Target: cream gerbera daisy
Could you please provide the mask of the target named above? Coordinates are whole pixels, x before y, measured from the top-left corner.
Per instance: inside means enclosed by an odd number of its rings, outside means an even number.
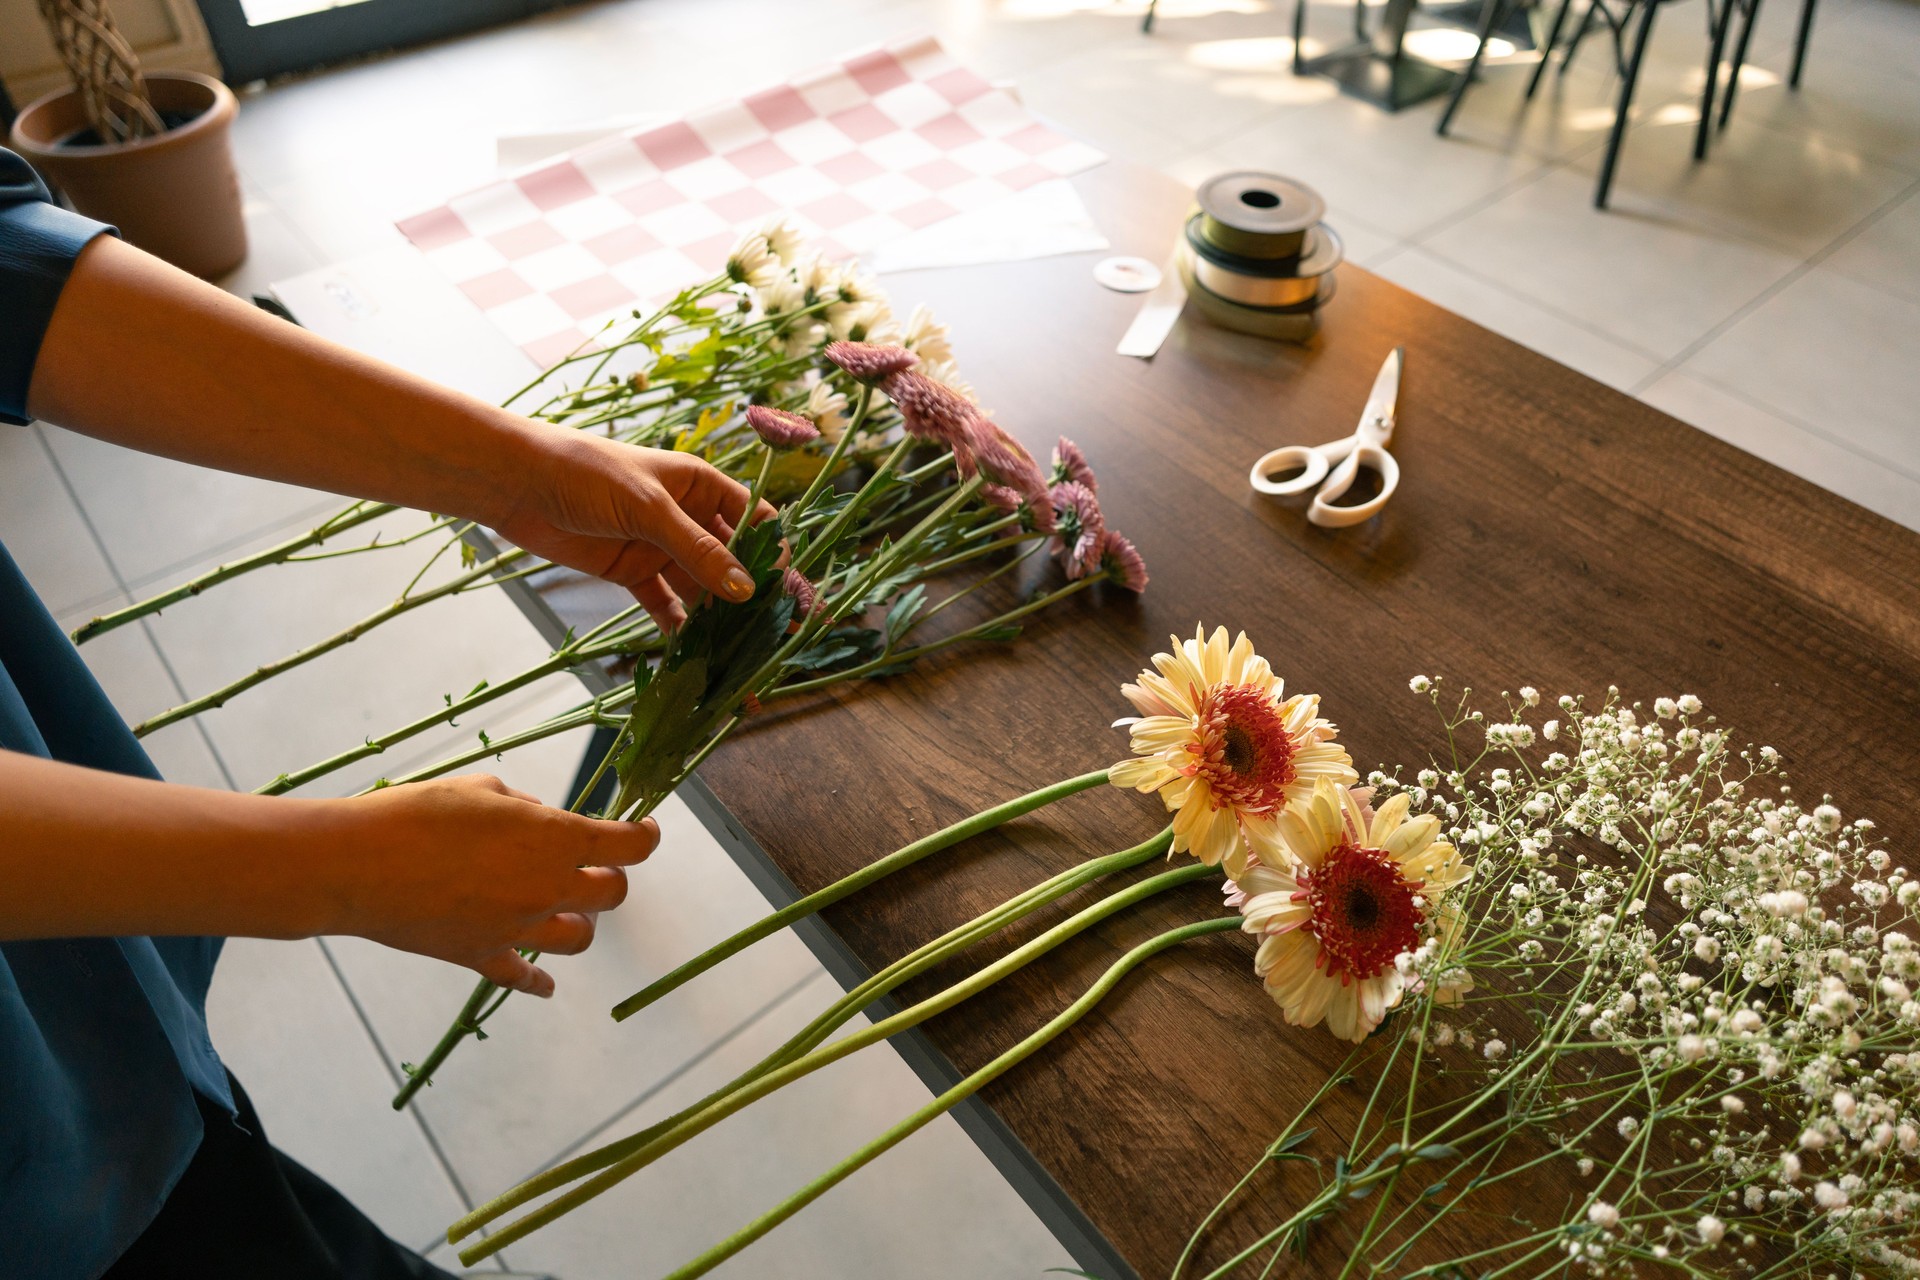
[[[1261,937],[1254,966],[1291,1025],[1314,1026],[1324,1019],[1335,1036],[1359,1043],[1419,980],[1402,972],[1396,961],[1450,923],[1440,897],[1470,877],[1471,870],[1452,845],[1435,839],[1440,823],[1431,815],[1409,817],[1410,798],[1403,792],[1372,812],[1360,793],[1323,781],[1306,800],[1294,803],[1279,817],[1280,840],[1295,861],[1289,870],[1275,860],[1251,867],[1238,884],[1244,931]],[[1442,987],[1460,981],[1449,975]]]
[[[1316,694],[1283,698],[1283,683],[1242,632],[1230,645],[1224,627],[1207,637],[1202,626],[1190,641],[1173,638],[1174,651],[1153,656],[1154,667],[1122,690],[1142,715],[1115,723],[1130,727],[1133,758],[1115,765],[1109,773],[1112,784],[1158,794],[1174,816],[1172,851],[1189,851],[1206,865],[1223,865],[1235,879],[1247,868],[1249,855],[1280,856],[1276,822],[1289,801],[1306,796],[1318,782],[1350,784],[1358,779],[1348,754],[1334,743],[1335,728],[1319,715]]]

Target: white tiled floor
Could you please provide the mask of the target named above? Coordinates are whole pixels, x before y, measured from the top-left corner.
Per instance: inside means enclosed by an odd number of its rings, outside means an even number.
[[[1286,0],[1166,0],[1155,36],[1139,35],[1140,0],[612,0],[247,95],[236,135],[255,253],[227,285],[239,293],[395,241],[391,220],[492,176],[496,134],[690,107],[767,82],[861,44],[932,28],[983,73],[1015,81],[1030,105],[1116,153],[1190,181],[1229,167],[1277,166],[1326,192],[1353,261],[1892,518],[1920,528],[1920,359],[1920,9],[1910,0],[1823,0],[1804,89],[1783,86],[1797,4],[1767,3],[1733,124],[1704,167],[1689,154],[1702,44],[1699,0],[1665,6],[1609,215],[1589,206],[1615,83],[1600,36],[1523,111],[1524,55],[1490,68],[1445,141],[1432,135],[1437,103],[1390,117],[1289,73]],[[667,807],[664,844],[585,958],[557,961],[558,999],[510,1003],[492,1041],[468,1048],[410,1114],[385,1107],[400,1060],[420,1056],[469,985],[463,973],[359,942],[234,944],[213,993],[216,1034],[277,1140],[346,1189],[402,1240],[428,1247],[453,1214],[600,1134],[635,1128],[744,1064],[831,997],[831,982],[791,936],[774,939],[663,1003],[640,1025],[616,1027],[602,1013],[608,1001],[765,909],[757,894],[681,806]],[[0,535],[68,626],[192,570],[288,535],[334,504],[326,495],[198,471],[38,428],[0,432]],[[743,1125],[722,1128],[577,1216],[507,1253],[512,1262],[584,1278],[652,1273],[724,1235],[926,1096],[896,1056],[869,1050]],[[391,626],[149,744],[169,777],[206,786],[252,786],[539,657],[544,650],[500,598],[480,594],[431,615]],[[740,1259],[732,1274],[1034,1276],[1065,1256],[951,1122],[919,1136]],[[268,572],[93,643],[84,652],[125,714],[143,716],[384,605],[417,556],[386,564],[341,562]],[[524,722],[579,695],[558,680],[520,693],[495,718],[436,730],[322,784],[337,792],[442,756],[481,728]],[[582,744],[568,737],[508,758],[499,770],[544,797],[560,799]],[[1312,33],[1338,35],[1344,8],[1316,0]]]

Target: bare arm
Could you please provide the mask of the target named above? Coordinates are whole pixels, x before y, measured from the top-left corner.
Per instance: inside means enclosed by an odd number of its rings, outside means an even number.
[[[539,554],[624,585],[664,623],[677,622],[684,601],[701,588],[739,600],[752,584],[723,544],[745,512],[747,489],[695,457],[621,444],[519,416],[343,347],[277,319],[112,237],[99,237],[78,258],[43,341],[29,391],[29,409],[37,418],[132,448],[194,463],[475,520]]]
[[[593,913],[619,906],[627,889],[624,867],[645,860],[657,841],[656,825],[606,822],[566,813],[481,775],[393,788],[345,801],[266,798],[131,778],[0,750],[0,941],[50,937],[207,934],[287,938],[350,933],[473,968],[497,984],[546,996],[552,979],[511,950],[522,946],[565,955],[583,950],[593,937]]]

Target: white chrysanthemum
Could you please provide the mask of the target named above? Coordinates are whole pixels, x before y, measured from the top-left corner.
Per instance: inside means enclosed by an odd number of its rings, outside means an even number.
[[[924,365],[948,362],[953,359],[949,329],[935,320],[930,310],[923,304],[917,304],[904,326],[902,344],[919,356]]]
[[[729,255],[726,266],[727,275],[737,283],[745,284],[757,290],[766,289],[775,283],[783,275],[782,264],[772,253],[764,236],[755,232],[742,237]]]
[[[1173,639],[1174,651],[1153,656],[1154,670],[1145,671],[1122,691],[1142,714],[1115,723],[1129,727],[1134,758],[1117,763],[1110,772],[1111,784],[1159,795],[1173,816],[1174,852],[1189,851],[1206,865],[1224,865],[1235,880],[1247,869],[1249,853],[1282,860],[1277,821],[1289,801],[1309,795],[1317,782],[1350,785],[1358,779],[1347,753],[1334,743],[1335,727],[1317,715],[1317,695],[1283,696],[1283,683],[1243,633],[1230,643],[1224,627],[1207,637],[1201,626],[1191,640]]]
[[[1401,792],[1373,811],[1350,789],[1322,778],[1308,797],[1289,805],[1277,821],[1279,837],[1291,863],[1264,860],[1235,879],[1246,900],[1240,906],[1245,931],[1262,937],[1254,965],[1291,1025],[1314,1026],[1324,1019],[1335,1036],[1358,1043],[1371,1032],[1417,979],[1398,960],[1419,949],[1438,923],[1434,917],[1444,894],[1468,880],[1472,871],[1452,845],[1436,839],[1441,824],[1433,815],[1410,816],[1411,797]]]
[[[801,411],[815,422],[824,437],[831,443],[837,443],[849,423],[847,397],[824,379],[814,383],[809,390],[806,405]]]
[[[771,253],[783,263],[791,265],[797,262],[805,242],[802,233],[790,223],[783,220],[777,220],[765,226],[762,235]]]

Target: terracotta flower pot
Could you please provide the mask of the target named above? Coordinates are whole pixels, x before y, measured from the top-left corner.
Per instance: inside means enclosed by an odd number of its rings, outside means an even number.
[[[187,119],[161,135],[123,143],[69,144],[90,129],[77,91],[63,90],[38,99],[21,110],[12,128],[10,145],[62,190],[79,213],[116,226],[127,241],[205,279],[227,274],[245,258],[247,246],[240,191],[230,149],[230,128],[238,107],[230,89],[212,78],[189,72],[149,72],[146,78],[153,104],[162,117]]]

